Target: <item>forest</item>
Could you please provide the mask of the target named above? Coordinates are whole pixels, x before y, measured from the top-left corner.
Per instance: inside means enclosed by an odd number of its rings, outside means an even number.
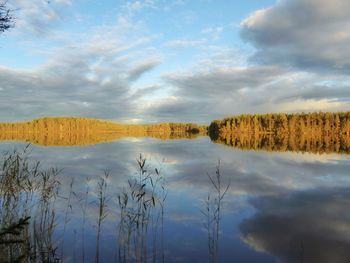
[[[252,115],[242,115],[230,117],[220,120],[216,120],[211,123],[208,130],[212,140],[230,146],[245,149],[260,149],[272,151],[296,151],[322,153],[327,152],[335,152],[350,153],[350,112],[338,112],[334,113],[328,112],[320,112],[318,113],[307,113],[287,114],[283,113]]]
[[[336,152],[341,153],[350,153],[350,112],[320,112],[318,113],[305,113],[287,114],[283,113],[269,114],[241,115],[229,117],[219,120],[212,121],[209,127],[192,123],[176,123],[138,124],[124,124],[108,121],[89,118],[59,117],[48,117],[26,122],[8,123],[0,123],[0,140],[5,141],[11,140],[22,141],[45,146],[67,146],[88,145],[113,141],[127,137],[150,137],[164,140],[169,139],[189,139],[209,135],[212,141],[234,147],[245,149],[276,151],[296,151],[322,153]]]
[[[17,141],[24,141],[35,144],[46,146],[73,146],[94,144],[112,141],[126,137],[151,137],[159,139],[193,138],[202,134],[206,134],[206,127],[190,123],[166,123],[139,125],[121,124],[114,122],[88,118],[58,117],[46,117],[27,122],[7,123],[0,123],[0,141],[6,141],[10,140]]]

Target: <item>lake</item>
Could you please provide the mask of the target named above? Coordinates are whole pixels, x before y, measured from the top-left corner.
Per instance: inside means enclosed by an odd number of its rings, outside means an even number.
[[[53,219],[49,232],[42,218],[30,213],[29,229],[34,229],[35,223],[43,229],[38,238],[44,242],[43,247],[49,248],[52,253],[43,257],[60,262],[149,262],[349,262],[350,258],[350,155],[333,153],[319,154],[315,153],[286,151],[243,150],[211,142],[210,137],[201,136],[191,139],[163,140],[145,137],[126,137],[115,141],[91,145],[69,147],[30,145],[28,149],[29,164],[40,160],[40,169],[49,169],[53,167],[59,169],[57,192],[47,205],[48,212],[44,217]],[[21,151],[27,146],[26,142],[2,141],[0,145],[1,152]],[[36,190],[32,199],[37,203],[40,199]],[[2,219],[11,211],[5,211],[3,199]],[[219,177],[215,174],[219,166]],[[217,179],[220,180],[220,194]],[[123,206],[126,196],[127,204]]]

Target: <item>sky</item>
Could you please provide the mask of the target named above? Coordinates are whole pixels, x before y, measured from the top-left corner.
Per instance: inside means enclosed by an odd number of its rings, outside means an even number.
[[[14,28],[0,35],[0,121],[19,121],[48,116],[65,116],[90,117],[132,123],[175,122],[194,122],[206,124],[213,120],[236,114],[249,113],[331,111],[350,110],[350,12],[350,0],[251,0],[239,1],[217,0],[106,0],[102,1],[84,0],[9,0],[8,5],[15,10],[16,24]]]

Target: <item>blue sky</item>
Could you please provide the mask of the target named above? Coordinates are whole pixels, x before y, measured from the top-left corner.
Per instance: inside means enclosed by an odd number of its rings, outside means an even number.
[[[26,120],[44,116],[83,116],[129,122],[191,121],[204,123],[233,114],[283,111],[288,112],[330,110],[348,110],[350,93],[348,75],[350,67],[350,15],[345,11],[350,5],[346,0],[336,0],[331,2],[324,0],[248,0],[244,1],[202,0],[144,0],[134,1],[50,0],[9,0],[9,5],[16,10],[16,27],[0,36],[0,121]]]

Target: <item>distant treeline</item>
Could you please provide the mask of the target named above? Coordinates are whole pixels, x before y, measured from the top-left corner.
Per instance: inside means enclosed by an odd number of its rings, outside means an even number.
[[[318,113],[283,114],[283,113],[274,114],[252,115],[241,115],[214,121],[209,125],[209,135],[213,141],[222,143],[227,145],[244,149],[262,149],[272,151],[292,151],[315,152],[319,153],[328,152],[337,152],[350,153],[350,112],[339,112],[335,113],[323,112]]]
[[[87,118],[82,118],[48,117],[27,122],[7,123],[0,123],[0,140],[10,140],[25,141],[40,145],[51,146],[68,146],[94,144],[116,140],[123,137],[152,137],[160,139],[185,138],[191,138],[206,133],[206,127],[190,123],[166,123],[143,125],[137,125],[121,124],[113,122]]]
[[[213,136],[226,133],[243,134],[266,134],[281,135],[292,134],[296,135],[305,134],[320,134],[324,135],[337,134],[350,134],[350,112],[339,112],[335,113],[325,112],[320,112],[318,113],[311,113],[289,114],[280,113],[274,114],[248,115],[242,115],[226,118],[222,120],[216,120],[211,123],[209,127],[209,134]]]
[[[325,152],[350,153],[350,112],[331,113],[327,112],[309,113],[288,114],[280,113],[274,114],[242,115],[230,117],[212,122],[209,127],[190,123],[166,123],[139,125],[123,124],[107,121],[85,118],[66,118],[62,117],[52,118],[42,118],[27,122],[9,123],[0,123],[0,140],[8,140],[25,141],[36,144],[48,146],[70,146],[94,144],[116,140],[126,137],[151,137],[161,139],[188,139],[195,138],[199,135],[209,135],[212,141],[243,149],[261,149],[271,151],[296,151],[321,153]]]

